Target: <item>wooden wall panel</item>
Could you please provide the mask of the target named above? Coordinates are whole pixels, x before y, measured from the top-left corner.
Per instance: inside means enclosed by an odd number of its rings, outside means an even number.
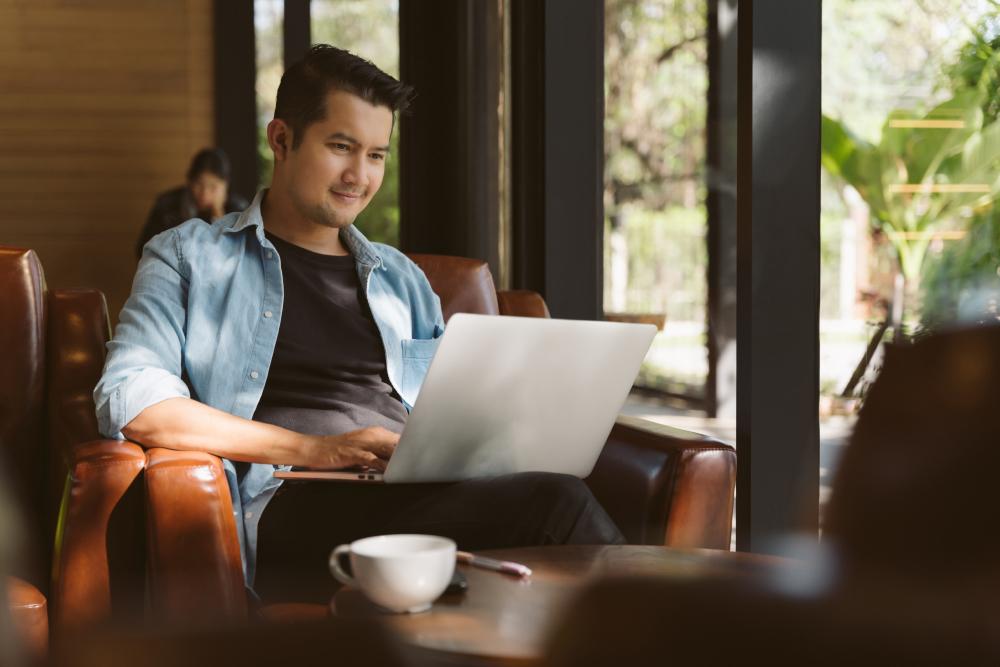
[[[130,288],[135,266],[134,243],[156,194],[181,183],[192,154],[214,142],[213,99],[212,0],[0,0],[0,244],[34,248],[42,259],[49,287],[97,287],[106,293],[114,322]]]

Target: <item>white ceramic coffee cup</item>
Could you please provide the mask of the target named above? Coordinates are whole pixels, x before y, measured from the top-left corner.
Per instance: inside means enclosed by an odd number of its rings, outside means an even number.
[[[415,613],[429,609],[434,600],[442,594],[451,581],[456,561],[456,545],[453,540],[439,536],[412,534],[396,534],[369,537],[336,547],[331,554],[329,564],[332,575],[342,583],[356,586],[373,602],[391,611]],[[340,565],[340,556],[348,553],[353,576],[347,574]]]

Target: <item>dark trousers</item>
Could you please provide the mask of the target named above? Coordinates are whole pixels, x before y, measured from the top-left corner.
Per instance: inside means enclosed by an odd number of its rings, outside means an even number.
[[[258,552],[255,588],[265,602],[304,601],[327,603],[338,586],[328,570],[329,553],[338,545],[372,535],[396,533],[420,533],[446,536],[456,541],[459,549],[468,551],[525,546],[560,544],[618,544],[624,542],[622,534],[582,481],[572,476],[547,473],[523,473],[454,483],[410,484],[367,484],[317,481],[285,482],[263,512],[258,528]]]

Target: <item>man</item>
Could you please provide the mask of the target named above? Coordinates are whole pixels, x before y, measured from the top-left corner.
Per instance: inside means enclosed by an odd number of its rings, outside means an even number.
[[[185,185],[170,190],[159,195],[153,205],[136,245],[136,257],[141,257],[143,247],[153,236],[193,218],[200,218],[207,222],[213,222],[227,213],[241,211],[248,206],[244,198],[230,191],[231,169],[228,157],[221,149],[206,149],[198,152],[193,158],[187,172]]]
[[[193,220],[153,238],[146,246],[130,297],[123,310],[95,396],[101,431],[110,437],[126,437],[143,445],[208,451],[224,458],[240,526],[247,582],[268,598],[324,599],[332,583],[325,562],[334,545],[376,533],[423,532],[451,536],[465,549],[563,542],[620,542],[620,533],[580,480],[562,475],[526,474],[449,484],[371,485],[314,482],[282,485],[272,475],[280,464],[332,469],[360,465],[383,471],[393,451],[444,328],[440,303],[420,269],[395,248],[369,242],[351,225],[381,185],[396,112],[404,110],[413,91],[367,62],[335,47],[319,45],[283,75],[267,137],[276,160],[272,182],[243,213],[227,215],[210,226]]]

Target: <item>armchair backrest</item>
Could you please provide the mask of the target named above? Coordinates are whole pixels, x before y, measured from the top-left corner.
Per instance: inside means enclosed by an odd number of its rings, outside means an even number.
[[[0,373],[0,454],[6,470],[4,483],[14,489],[13,496],[23,514],[27,539],[23,562],[30,570],[22,573],[41,590],[48,590],[53,535],[67,473],[66,460],[71,448],[99,438],[92,394],[102,369],[110,328],[104,296],[97,290],[48,290],[40,261],[33,250],[0,246]]]
[[[23,563],[35,567],[21,573],[37,586],[44,588],[47,571],[37,565],[44,563],[44,528],[46,521],[45,457],[40,446],[44,437],[47,303],[45,281],[40,263],[34,251],[16,248],[0,247],[0,391],[0,453],[5,471],[3,483],[13,491],[10,495],[24,516],[26,533],[29,538]]]
[[[425,254],[408,254],[409,258],[415,262],[424,272],[433,289],[440,298],[444,317],[447,322],[453,314],[460,312],[491,315],[499,314],[497,295],[491,272],[485,261],[461,257]]]
[[[550,317],[549,311],[541,294],[528,290],[496,290],[488,264],[482,260],[454,256],[423,254],[408,254],[410,258],[423,270],[435,292],[440,297],[445,321],[458,312],[493,315],[512,315],[530,317]]]
[[[101,376],[106,353],[106,345],[112,335],[106,302],[103,293],[94,289],[62,289],[50,291],[48,300],[49,310],[47,356],[49,369],[47,388],[48,422],[48,440],[52,451],[65,454],[81,443],[100,438],[93,398],[93,390]],[[65,468],[58,470],[58,484],[62,484]]]

